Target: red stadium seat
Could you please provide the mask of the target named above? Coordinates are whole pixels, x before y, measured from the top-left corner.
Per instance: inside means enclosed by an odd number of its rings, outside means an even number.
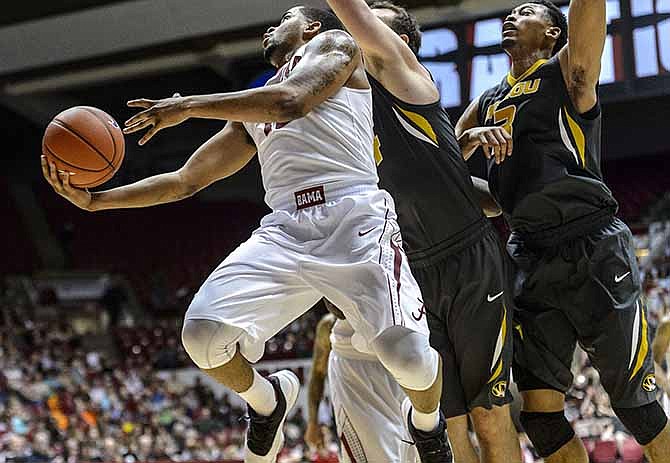
[[[642,463],[644,458],[644,454],[643,449],[633,438],[630,438],[624,441],[621,449],[621,453],[622,463]]]
[[[617,459],[617,447],[616,442],[612,441],[599,441],[595,443],[595,447],[592,453],[591,458],[593,463],[616,463]]]

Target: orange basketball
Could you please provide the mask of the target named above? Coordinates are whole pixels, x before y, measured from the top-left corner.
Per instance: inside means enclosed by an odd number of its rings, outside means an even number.
[[[98,186],[112,178],[120,166],[124,158],[125,144],[123,134],[117,122],[105,112],[97,108],[84,106],[78,106],[66,110],[57,115],[47,126],[42,143],[42,151],[49,161],[55,163],[57,169],[76,173],[69,178],[72,186],[82,188]]]

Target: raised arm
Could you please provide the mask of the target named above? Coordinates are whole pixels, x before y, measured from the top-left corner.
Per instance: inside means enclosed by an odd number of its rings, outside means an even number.
[[[131,184],[105,191],[89,193],[87,190],[75,188],[69,184],[69,172],[57,172],[54,163],[49,164],[43,155],[42,159],[42,168],[44,176],[56,192],[80,208],[90,211],[108,209],[144,207],[177,201],[189,197],[214,182],[234,174],[247,164],[255,154],[256,148],[241,123],[229,122],[226,127],[201,146],[179,170],[150,177]]]
[[[373,11],[364,0],[327,0],[329,5],[351,34],[362,51],[364,56],[367,70],[386,88],[393,94],[404,101],[415,104],[425,104],[435,102],[439,97],[439,93],[429,74],[419,61],[415,54],[402,37],[376,16]]]
[[[171,98],[160,100],[139,99],[128,102],[129,107],[147,108],[126,121],[125,133],[131,133],[150,128],[140,141],[143,145],[161,129],[176,125],[190,118],[220,119],[244,122],[285,122],[302,117],[334,94],[346,84],[367,89],[367,83],[363,74],[359,49],[350,35],[342,31],[333,30],[319,34],[308,43],[302,58],[285,81],[276,84],[238,92]],[[361,67],[360,73],[354,75],[357,67]]]
[[[311,374],[308,389],[308,425],[305,434],[305,441],[309,444],[318,448],[323,447],[323,438],[318,421],[318,409],[323,396],[325,381],[327,374],[329,354],[331,350],[330,337],[331,330],[336,320],[335,316],[328,314],[321,319],[317,325],[314,346]]]
[[[572,102],[579,113],[583,113],[593,108],[597,101],[596,87],[599,79],[601,67],[601,60],[606,37],[606,0],[571,0],[568,15],[568,43],[559,53],[559,57],[562,71]]]

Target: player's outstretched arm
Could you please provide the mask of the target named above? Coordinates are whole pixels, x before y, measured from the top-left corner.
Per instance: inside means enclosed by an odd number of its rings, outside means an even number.
[[[599,79],[601,67],[601,60],[606,37],[606,0],[571,0],[568,15],[568,43],[559,53],[559,57],[562,71],[572,102],[578,112],[583,113],[593,108],[597,101],[596,87]]]
[[[314,346],[311,374],[308,389],[308,424],[305,433],[305,441],[310,445],[319,448],[323,447],[323,436],[320,429],[318,421],[318,409],[323,396],[325,381],[327,374],[328,364],[328,360],[331,349],[330,336],[331,331],[336,319],[332,314],[327,314],[321,319],[317,325]]]
[[[144,207],[177,201],[191,196],[217,180],[227,177],[238,171],[250,161],[256,152],[256,148],[241,123],[228,123],[224,129],[215,135],[195,151],[182,168],[176,171],[153,176],[128,185],[104,191],[91,193],[86,190],[72,187],[69,182],[69,172],[57,172],[54,163],[49,164],[44,155],[42,159],[42,169],[45,179],[49,182],[56,192],[80,208],[90,211],[109,209]]]
[[[327,0],[329,5],[351,34],[362,51],[364,56],[367,70],[386,88],[399,98],[409,103],[418,104],[425,104],[435,102],[439,97],[439,93],[430,76],[403,38],[394,31],[376,16],[365,0]]]
[[[292,71],[288,79],[280,83],[238,92],[171,98],[160,100],[152,100],[142,99],[129,101],[127,106],[146,108],[128,120],[124,130],[126,134],[149,129],[139,142],[143,145],[160,130],[180,123],[189,118],[217,119],[244,122],[285,122],[302,117],[335,93],[350,80],[354,71],[361,62],[358,48],[350,35],[342,31],[333,30],[319,34],[309,42],[301,60]]]
[[[513,139],[504,127],[490,126],[481,126],[478,116],[479,97],[471,102],[457,122],[455,129],[455,133],[464,159],[467,160],[474,154],[477,149],[481,147],[487,159],[495,158],[497,164],[504,161],[506,157],[511,156],[513,149]]]

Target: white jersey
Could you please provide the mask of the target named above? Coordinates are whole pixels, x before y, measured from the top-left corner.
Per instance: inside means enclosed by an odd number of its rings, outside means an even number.
[[[339,192],[366,192],[377,188],[378,179],[373,150],[372,98],[370,89],[360,90],[342,87],[338,92],[316,107],[305,116],[285,123],[243,123],[257,147],[265,193],[265,201],[272,210],[293,210],[300,205],[299,192],[322,186],[323,190],[309,193],[319,195],[325,194],[325,201],[335,200]],[[288,78],[291,72],[298,64],[305,50],[305,44],[265,85],[275,85]]]

